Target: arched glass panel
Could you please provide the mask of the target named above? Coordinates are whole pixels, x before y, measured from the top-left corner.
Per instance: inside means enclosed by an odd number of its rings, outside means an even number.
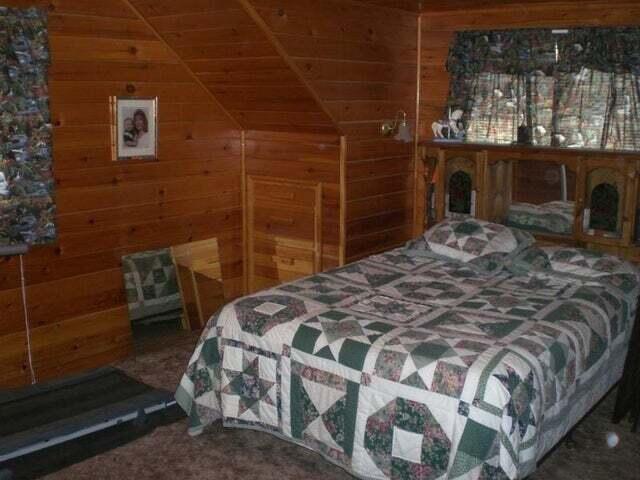
[[[472,192],[472,180],[469,174],[463,171],[457,171],[451,175],[448,186],[449,200],[449,211],[453,213],[464,214],[471,214]]]
[[[613,232],[617,232],[617,227],[619,203],[620,198],[619,193],[615,186],[609,183],[601,183],[594,187],[591,193],[590,218],[589,228],[599,230]]]

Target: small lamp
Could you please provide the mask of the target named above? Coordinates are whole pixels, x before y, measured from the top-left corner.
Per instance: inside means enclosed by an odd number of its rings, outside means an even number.
[[[387,120],[382,123],[381,128],[381,133],[385,136],[389,136],[395,132],[394,140],[409,143],[414,140],[407,120],[407,113],[401,110],[397,112],[395,119],[393,121]]]

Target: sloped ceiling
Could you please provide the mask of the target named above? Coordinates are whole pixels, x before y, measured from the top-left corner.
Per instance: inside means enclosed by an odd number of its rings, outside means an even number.
[[[313,0],[126,0],[137,13],[177,55],[203,86],[207,88],[243,129],[360,135],[377,133],[380,120],[394,116],[399,109],[412,113],[415,107],[417,12],[403,12],[400,7],[413,9],[414,0],[381,1]]]
[[[337,133],[336,125],[310,89],[287,61],[287,56],[250,15],[251,8],[246,2],[230,0],[129,0],[130,4],[181,59],[197,78],[217,99],[243,129]]]
[[[411,120],[415,113],[417,62],[417,13],[406,12],[341,0],[250,0],[251,6],[278,43],[283,46],[289,59],[297,69],[344,134],[351,136],[379,138],[379,128],[381,120],[393,118],[399,110],[405,111]]]

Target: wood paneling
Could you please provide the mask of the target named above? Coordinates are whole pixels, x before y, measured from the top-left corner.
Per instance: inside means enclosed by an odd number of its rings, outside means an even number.
[[[146,0],[130,0],[138,12],[153,28],[245,130],[346,134],[346,166],[345,179],[347,212],[357,212],[358,208],[348,209],[349,205],[393,206],[392,210],[370,208],[360,216],[346,216],[346,259],[351,260],[401,243],[411,235],[412,182],[415,147],[379,136],[381,120],[394,118],[398,110],[405,110],[415,126],[417,58],[417,2],[400,0],[395,2],[324,0],[229,0],[216,1],[192,0],[169,5]],[[311,176],[304,165],[290,165],[281,157],[254,165],[262,172],[286,172],[294,179],[318,178],[324,182],[333,174],[324,163],[316,165]],[[305,148],[290,137],[286,143],[293,153]],[[396,199],[404,194],[405,201],[393,203],[386,199]],[[381,245],[380,238],[394,239]],[[389,231],[394,233],[390,236],[381,235]],[[367,190],[368,183],[376,187]]]
[[[286,178],[277,178],[249,175],[247,179],[246,222],[248,231],[246,251],[248,279],[247,278],[248,292],[253,292],[304,276],[310,275],[321,270],[323,246],[322,233],[322,183],[315,181],[297,181]]]
[[[319,216],[322,220],[320,228],[322,234],[321,251],[318,270],[325,270],[337,266],[340,261],[340,186],[341,158],[340,137],[333,135],[305,134],[253,131],[248,131],[245,135],[245,166],[246,174],[254,179],[269,178],[292,182],[304,182],[308,185],[318,185],[322,194]],[[306,197],[295,200],[302,194],[296,190],[286,191],[276,188],[269,190],[263,185],[261,190],[256,193],[256,203],[259,207],[262,202],[291,202],[304,205],[312,201]],[[302,223],[298,226],[279,225],[284,236],[312,240],[313,225]],[[297,234],[288,230],[295,227]]]
[[[415,106],[417,63],[417,15],[397,10],[391,13],[389,9],[369,3],[328,0],[252,0],[251,4],[307,81],[346,138],[346,261],[352,260],[399,244],[407,240],[411,233],[414,146],[381,137],[379,130],[382,120],[393,118],[398,110],[407,111],[410,122],[415,125]]]
[[[337,133],[335,125],[297,73],[291,69],[284,56],[265,31],[245,9],[247,2],[228,0],[214,2],[195,0],[175,2],[171,5],[145,0],[130,0],[132,4],[151,26],[177,54],[198,79],[224,106],[244,129],[325,133]]]
[[[132,347],[121,268],[121,256],[132,252],[163,247],[217,236],[220,244],[225,294],[229,299],[242,293],[242,235],[240,131],[174,54],[122,0],[55,0],[41,3],[50,7],[50,40],[52,52],[50,83],[59,238],[55,245],[35,248],[25,256],[28,304],[32,330],[33,355],[38,381],[103,364],[125,355]],[[125,95],[133,90],[137,96],[159,96],[159,161],[133,161],[118,163],[111,162],[109,130],[109,95]],[[24,324],[19,283],[18,259],[0,259],[0,302],[1,386],[14,385],[27,381]],[[33,2],[9,0],[9,6],[27,6]]]
[[[613,26],[636,25],[640,22],[640,2],[629,0],[615,0],[606,2],[601,0],[590,0],[582,2],[538,0],[525,2],[516,0],[497,2],[485,0],[461,0],[446,2],[436,2],[428,0],[423,2],[424,12],[421,17],[422,27],[421,58],[420,121],[420,135],[422,139],[432,139],[431,123],[443,117],[448,91],[448,76],[445,66],[449,46],[455,31],[472,30],[546,27],[553,28],[589,26]]]
[[[409,11],[414,12],[420,11],[421,5],[421,0],[360,0],[360,3],[381,7],[395,8]]]

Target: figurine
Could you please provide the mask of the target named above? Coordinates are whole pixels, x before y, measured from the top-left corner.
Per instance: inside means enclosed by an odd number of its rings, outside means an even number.
[[[448,120],[441,120],[432,123],[432,130],[436,139],[462,139],[464,136],[464,130],[461,125],[462,121],[463,112],[461,109],[457,109],[452,112],[450,111]],[[445,136],[444,130],[448,130]]]

